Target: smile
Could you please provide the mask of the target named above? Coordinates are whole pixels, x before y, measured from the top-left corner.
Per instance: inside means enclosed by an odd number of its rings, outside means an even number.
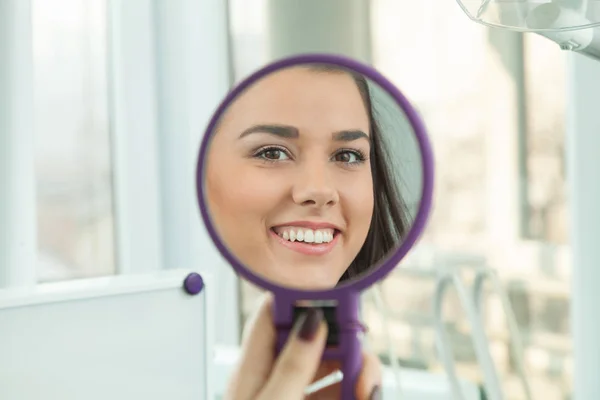
[[[340,234],[338,230],[331,228],[326,228],[312,229],[304,227],[287,226],[285,227],[277,227],[270,229],[271,234],[276,239],[278,243],[291,250],[307,255],[323,255],[328,253],[334,248],[338,241]]]
[[[283,228],[274,228],[275,232],[282,238],[291,242],[299,241],[300,242],[320,244],[323,243],[328,243],[332,241],[334,237],[334,229],[329,228],[321,229],[311,229],[299,227],[285,227]]]

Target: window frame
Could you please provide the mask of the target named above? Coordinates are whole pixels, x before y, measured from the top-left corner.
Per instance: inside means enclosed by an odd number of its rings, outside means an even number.
[[[36,285],[37,247],[36,199],[35,194],[35,153],[32,116],[34,112],[33,87],[33,38],[31,16],[31,0],[7,0],[0,2],[0,25],[6,27],[0,31],[0,54],[3,58],[0,65],[0,151],[0,222],[0,289],[4,287]]]
[[[156,80],[153,23],[154,15],[151,1],[128,2],[107,0],[108,41],[110,125],[115,225],[117,274],[150,272],[160,269],[162,262],[162,241],[160,231],[159,181],[152,176],[158,176],[159,156],[157,137],[158,133],[156,111]],[[140,155],[146,170],[136,168],[136,163],[140,162]]]
[[[205,270],[215,277],[219,317],[215,331],[221,345],[238,345],[240,337],[239,283],[237,276],[218,253],[205,228],[198,209],[195,186],[195,172],[199,145],[211,115],[232,84],[228,12],[227,1],[209,0],[157,2],[150,0],[131,2],[108,0],[110,29],[112,140],[114,154],[115,203],[118,264],[118,273],[143,273],[161,269],[182,268]],[[143,157],[144,170],[139,168],[139,157]]]

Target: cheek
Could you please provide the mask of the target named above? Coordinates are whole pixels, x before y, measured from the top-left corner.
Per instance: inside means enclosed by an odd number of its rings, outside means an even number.
[[[366,238],[372,219],[374,205],[373,188],[370,170],[359,177],[355,177],[351,185],[346,186],[352,190],[345,190],[344,196],[344,207],[347,218],[356,234],[355,239],[361,241],[361,246]]]
[[[281,186],[275,184],[272,179],[266,179],[260,171],[254,172],[247,171],[243,175],[224,169],[213,175],[208,188],[210,200],[211,209],[215,214],[215,220],[222,224],[224,229],[236,230],[241,232],[240,226],[250,227],[250,225],[255,225],[267,219],[269,215],[278,205],[281,200]],[[251,235],[252,231],[246,231]]]
[[[353,194],[352,206],[354,217],[360,225],[361,231],[364,231],[365,238],[370,226],[373,214],[374,202],[373,194],[372,189],[366,189],[359,193]]]

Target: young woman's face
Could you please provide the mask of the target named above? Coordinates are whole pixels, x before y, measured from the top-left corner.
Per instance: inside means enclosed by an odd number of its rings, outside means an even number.
[[[223,116],[211,142],[207,163],[206,189],[209,208],[216,228],[230,251],[251,270],[266,279],[284,286],[305,289],[321,289],[334,287],[364,244],[370,225],[374,207],[373,188],[369,158],[370,150],[369,117],[356,83],[350,75],[340,72],[326,72],[297,67],[278,71],[260,80],[235,99]]]

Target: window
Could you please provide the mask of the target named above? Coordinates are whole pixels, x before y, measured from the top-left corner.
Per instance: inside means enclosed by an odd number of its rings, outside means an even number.
[[[240,0],[229,0],[229,16],[231,36],[232,59],[235,81],[240,80],[261,66],[269,60],[268,54],[267,25],[267,0],[258,0],[251,2]]]
[[[36,164],[39,261],[37,271],[39,281],[45,281],[112,274],[115,270],[110,144],[107,87],[107,43],[106,0],[34,0],[32,4],[33,20]]]
[[[566,94],[565,73],[565,55],[555,43],[537,35],[530,34],[525,37],[526,94],[527,98],[527,140],[526,144],[527,162],[527,176],[528,196],[525,215],[527,227],[527,236],[532,239],[558,244],[568,244],[568,221],[565,183],[565,158],[564,154]]]
[[[499,100],[497,87],[503,85],[507,78],[497,76],[497,63],[490,59],[486,32],[476,25],[465,22],[456,4],[449,2],[432,7],[422,2],[379,0],[372,3],[373,64],[395,84],[413,103],[420,111],[428,129],[435,150],[437,178],[435,187],[436,203],[424,241],[434,241],[437,246],[472,249],[474,239],[479,240],[486,231],[486,199],[485,195],[486,175],[486,134],[492,124],[500,121],[491,121],[489,116],[492,101]]]
[[[441,2],[432,8],[429,3],[404,0],[373,0],[371,6],[372,64],[394,83],[416,106],[425,120],[436,155],[435,206],[426,231],[418,245],[382,286],[384,297],[397,316],[390,329],[401,364],[433,371],[441,370],[436,349],[430,302],[434,294],[435,274],[407,273],[407,267],[436,269],[437,261],[448,262],[446,255],[468,256],[497,270],[508,293],[524,337],[526,366],[535,397],[568,396],[571,390],[571,378],[568,366],[572,359],[568,326],[569,280],[570,270],[563,152],[564,142],[564,55],[553,43],[533,34],[526,35],[486,28],[469,20],[454,2]],[[232,38],[237,81],[270,60],[268,52],[267,5],[253,9],[242,0],[230,0]],[[486,330],[491,340],[491,351],[509,397],[517,399],[521,392],[510,351],[508,331],[498,299],[489,293],[485,299]],[[470,328],[457,296],[449,296],[445,309],[459,375],[481,382],[482,378],[470,338]],[[380,314],[369,297],[365,296],[363,310],[374,348],[386,359]],[[242,280],[242,310],[245,318],[258,291]],[[246,50],[250,41],[260,52]]]
[[[465,253],[481,257],[499,273],[511,300],[525,343],[525,361],[534,395],[544,398],[571,393],[571,378],[568,366],[572,359],[568,328],[569,270],[563,146],[564,140],[565,57],[554,43],[534,34],[524,35],[486,28],[470,21],[454,3],[448,2],[431,7],[407,1],[378,0],[373,3],[372,25],[375,66],[395,83],[415,104],[423,115],[435,149],[437,175],[434,210],[426,232],[419,246],[421,252]],[[423,324],[430,312],[423,310],[419,321],[413,314],[426,297],[431,298],[434,289],[423,279],[407,275],[399,268],[383,285],[390,305],[401,313],[395,327],[399,357],[406,362],[429,369],[438,368],[430,324]],[[517,398],[520,388],[509,352],[508,332],[496,296],[488,295],[486,302],[486,329],[491,341],[491,350],[508,394]],[[459,375],[481,380],[469,338],[470,330],[461,307],[451,296],[445,308]]]

